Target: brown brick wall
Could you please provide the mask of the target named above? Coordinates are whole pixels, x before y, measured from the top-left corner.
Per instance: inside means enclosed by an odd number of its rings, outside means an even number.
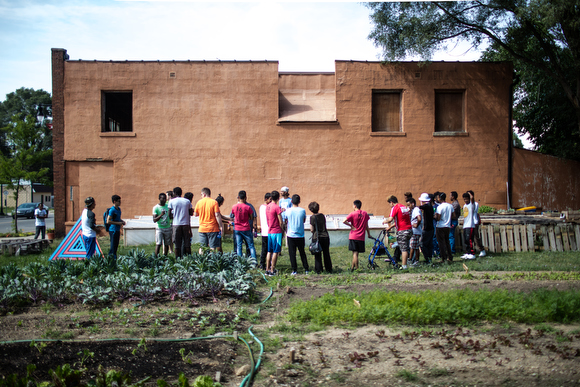
[[[53,158],[54,180],[54,212],[55,232],[58,238],[65,235],[65,192],[66,182],[65,171],[64,148],[64,130],[65,126],[64,117],[64,78],[66,50],[62,49],[52,48],[52,100],[53,122]]]

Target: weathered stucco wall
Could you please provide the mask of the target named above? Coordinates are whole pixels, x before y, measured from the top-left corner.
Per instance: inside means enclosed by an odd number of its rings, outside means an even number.
[[[260,204],[264,193],[288,185],[293,193],[300,193],[304,207],[311,201],[319,201],[323,213],[349,213],[354,199],[362,200],[364,209],[377,215],[388,214],[387,195],[394,194],[402,199],[404,191],[412,191],[417,197],[421,192],[474,190],[482,204],[505,207],[508,160],[510,86],[512,73],[511,64],[471,63],[435,63],[421,67],[414,63],[383,65],[379,63],[337,61],[335,77],[336,97],[336,123],[279,123],[279,76],[277,62],[100,62],[66,61],[64,79],[64,161],[74,164],[67,171],[66,190],[79,181],[77,209],[86,195],[97,197],[97,214],[110,205],[110,196],[117,193],[123,198],[122,207],[124,217],[149,214],[159,193],[177,186],[194,193],[196,201],[203,186],[211,188],[213,198],[220,192],[226,199],[225,210],[229,211],[239,190],[246,189],[251,203]],[[436,89],[465,89],[465,133],[461,136],[434,136],[434,99]],[[388,136],[371,134],[372,89],[402,89],[403,133]],[[101,133],[101,90],[133,92],[133,133]],[[71,212],[68,204],[66,221],[75,220],[78,212]]]
[[[513,202],[512,207],[517,208],[532,206],[542,207],[543,210],[562,211],[569,209],[576,210],[580,208],[580,162],[562,159],[532,151],[521,149],[514,149],[513,158],[513,185],[512,194]]]

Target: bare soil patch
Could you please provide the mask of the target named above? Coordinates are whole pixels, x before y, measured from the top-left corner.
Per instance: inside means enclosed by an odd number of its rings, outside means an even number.
[[[275,332],[272,328],[282,321],[286,310],[293,301],[319,297],[336,289],[357,292],[378,289],[397,291],[447,290],[456,288],[503,289],[526,292],[541,288],[578,289],[580,285],[577,281],[518,281],[486,279],[483,272],[471,279],[447,278],[417,274],[398,275],[377,284],[349,284],[330,286],[322,284],[324,276],[304,276],[305,286],[287,288],[277,286],[276,280],[269,282],[274,288],[274,296],[262,309],[260,321],[252,330],[260,338],[266,338],[266,354],[254,386],[392,386],[396,385],[443,386],[458,385],[499,386],[571,386],[580,384],[580,325],[551,325],[549,332],[533,326],[510,324],[479,325],[464,327],[450,326],[402,327],[389,325],[353,327],[335,327],[302,336]],[[224,339],[172,342],[146,341],[147,351],[137,350],[139,341],[122,341],[127,338],[184,339],[203,336],[213,326],[213,335],[233,331],[245,332],[250,324],[246,319],[235,323],[240,301],[223,298],[217,304],[205,299],[196,307],[178,301],[145,305],[126,303],[110,307],[110,313],[77,305],[66,305],[51,309],[41,306],[17,310],[13,314],[0,317],[0,341],[8,341],[45,338],[60,340],[50,343],[41,351],[27,343],[0,344],[0,376],[16,372],[24,376],[27,363],[37,364],[37,376],[42,379],[59,365],[79,363],[84,348],[95,353],[94,357],[85,362],[87,378],[93,378],[101,364],[104,368],[131,371],[135,382],[151,375],[151,386],[159,377],[168,381],[176,380],[181,371],[192,381],[198,375],[214,376],[219,370],[223,386],[238,386],[245,375],[235,376],[235,369],[250,363],[245,346]],[[191,364],[184,362],[178,351],[182,348],[193,353]],[[262,289],[257,297],[262,301],[270,291]],[[280,344],[268,347],[273,339],[278,339]],[[251,313],[257,306],[243,305]],[[121,339],[116,341],[97,341],[111,338]],[[289,358],[294,352],[294,362]]]

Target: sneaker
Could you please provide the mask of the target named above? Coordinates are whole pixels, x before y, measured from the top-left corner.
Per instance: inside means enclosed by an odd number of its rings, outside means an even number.
[[[309,271],[305,271],[305,275],[308,275],[309,273]]]
[[[272,274],[270,271],[266,270],[265,273],[266,276],[271,276]]]
[[[391,261],[391,259],[387,258],[383,260],[385,261],[383,262],[387,262],[390,263]]]
[[[294,271],[290,274],[293,276],[297,275],[297,273],[298,272]]]
[[[273,270],[270,275],[272,276],[276,276],[278,273],[278,271],[277,270]]]
[[[479,255],[479,257],[485,257],[486,255],[486,251],[484,250],[482,250]]]
[[[411,263],[411,266],[418,267],[416,266],[420,266],[420,262],[419,261],[415,261]]]
[[[407,265],[401,265],[400,268],[400,270],[407,270],[408,269]]]
[[[465,258],[467,260],[471,260],[475,259],[475,255],[471,254],[467,254]]]
[[[466,259],[466,257],[470,254],[465,254],[461,256],[461,259]]]

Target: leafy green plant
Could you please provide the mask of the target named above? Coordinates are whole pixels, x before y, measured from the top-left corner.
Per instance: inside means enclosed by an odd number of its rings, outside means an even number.
[[[403,379],[408,382],[413,382],[418,380],[418,378],[417,374],[411,371],[404,369],[400,370],[395,374],[398,377]]]
[[[135,356],[140,349],[142,352],[147,352],[146,339],[144,338],[142,338],[135,349],[132,352],[133,356],[134,354]]]
[[[47,347],[47,343],[45,342],[41,342],[37,343],[37,342],[33,340],[30,342],[30,346],[32,349],[32,347],[36,348],[39,352],[40,353],[42,353],[42,350]]]
[[[185,348],[181,348],[179,351],[179,353],[182,359],[182,361],[188,364],[190,364],[192,363],[192,359],[194,356],[193,352],[191,350],[186,356],[185,352]]]
[[[87,349],[83,349],[83,351],[77,353],[77,355],[81,356],[81,358],[79,362],[78,362],[74,364],[80,366],[78,367],[83,367],[84,363],[90,358],[93,358],[94,356],[94,352],[91,352]]]

